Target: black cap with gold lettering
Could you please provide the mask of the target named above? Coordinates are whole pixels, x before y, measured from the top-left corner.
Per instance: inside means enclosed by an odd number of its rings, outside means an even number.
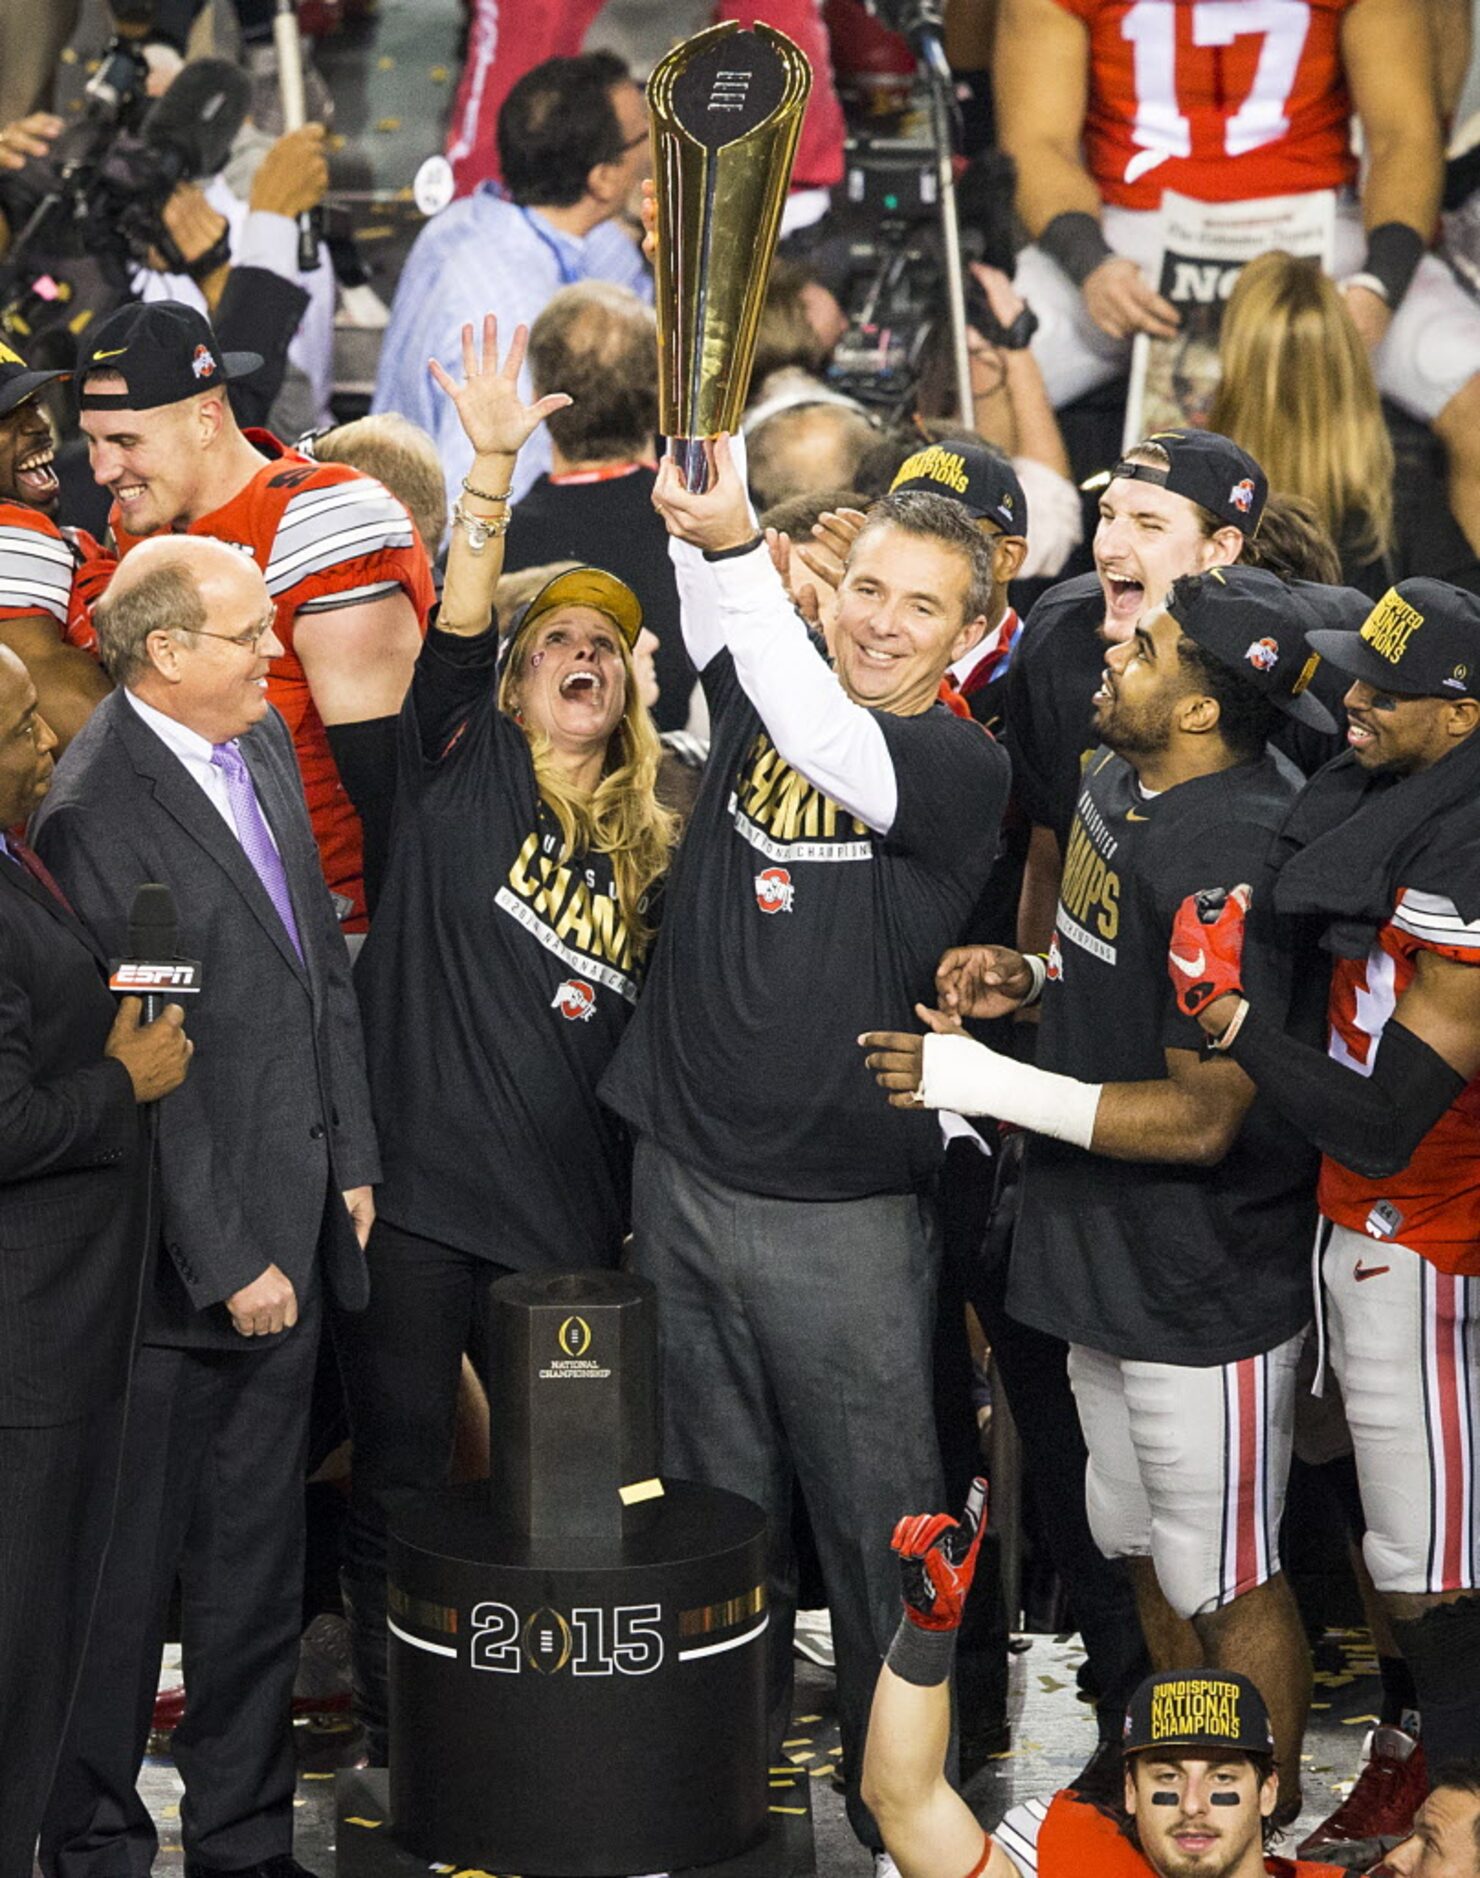
[[[1148,1677],[1133,1694],[1126,1713],[1123,1750],[1127,1754],[1153,1750],[1207,1749],[1264,1756],[1274,1752],[1274,1738],[1267,1710],[1257,1686],[1245,1675],[1230,1671],[1194,1670],[1165,1672]]]
[[[1412,697],[1480,698],[1480,597],[1444,582],[1428,578],[1414,578],[1389,589],[1357,631],[1323,630],[1306,633],[1307,643],[1338,670],[1383,692]]]
[[[960,503],[976,520],[988,520],[1008,536],[1026,537],[1028,529],[1027,503],[1021,483],[1010,461],[999,452],[980,442],[954,438],[926,446],[905,460],[891,484],[890,494],[920,491],[943,495]]]

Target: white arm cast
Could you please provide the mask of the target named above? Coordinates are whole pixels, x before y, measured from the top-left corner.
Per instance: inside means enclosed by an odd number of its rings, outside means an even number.
[[[924,1038],[920,1100],[925,1107],[991,1116],[1087,1149],[1091,1146],[1102,1086],[1022,1064],[963,1035],[931,1033]]]
[[[762,542],[750,553],[708,563],[720,631],[734,658],[737,674],[782,758],[820,790],[877,833],[889,833],[898,811],[898,784],[888,745],[874,714],[849,701],[834,673],[816,652]]]

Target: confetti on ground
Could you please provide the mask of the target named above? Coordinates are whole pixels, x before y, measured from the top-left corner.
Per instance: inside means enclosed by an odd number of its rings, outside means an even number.
[[[794,1718],[795,1725],[801,1725],[818,1724],[823,1720],[820,1715],[812,1714],[807,1715],[801,1715]]]
[[[768,1810],[772,1813],[792,1815],[802,1817],[806,1817],[807,1809],[803,1807],[787,1807],[771,1805]]]
[[[1038,1680],[1043,1691],[1050,1694],[1055,1693],[1068,1685],[1050,1675],[1041,1673]]]
[[[790,1748],[800,1746],[810,1746],[812,1737],[795,1737],[787,1740],[784,1740],[782,1744],[783,1748]]]
[[[388,72],[395,69],[396,62],[393,56],[387,54],[380,56],[377,62],[377,69],[382,72]]]
[[[1367,1725],[1374,1726],[1379,1725],[1379,1717],[1373,1713],[1342,1718],[1344,1726],[1352,1726]]]
[[[368,1830],[377,1829],[383,1825],[384,1821],[363,1816],[346,1816],[344,1823]]]
[[[448,67],[439,65],[430,68],[428,76],[432,83],[443,84],[448,83],[449,73]]]
[[[396,132],[400,129],[402,120],[398,117],[385,117],[378,120],[374,127],[375,131],[383,134]]]

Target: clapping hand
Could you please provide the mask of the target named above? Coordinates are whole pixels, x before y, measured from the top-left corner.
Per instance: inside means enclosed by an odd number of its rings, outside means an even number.
[[[459,385],[435,358],[429,361],[429,370],[440,388],[454,402],[464,431],[478,457],[514,457],[540,423],[574,401],[565,393],[552,393],[528,405],[520,396],[517,382],[528,344],[528,327],[521,325],[516,328],[502,367],[499,362],[496,318],[491,312],[483,317],[481,361],[474,346],[474,328],[470,322],[462,327],[463,384]]]

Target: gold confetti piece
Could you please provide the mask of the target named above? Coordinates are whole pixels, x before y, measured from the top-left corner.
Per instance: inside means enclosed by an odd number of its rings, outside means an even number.
[[[1379,1717],[1372,1714],[1365,1714],[1351,1717],[1342,1718],[1342,1725],[1351,1726],[1364,1725],[1379,1726]]]
[[[60,53],[60,62],[70,65],[78,63],[78,55],[74,47],[68,46]]]
[[[1068,1685],[1047,1674],[1040,1674],[1038,1679],[1043,1692],[1051,1694],[1057,1692]]]
[[[369,1830],[377,1829],[383,1825],[384,1821],[361,1816],[346,1816],[344,1823]]]
[[[180,1815],[180,1808],[178,1804],[164,1806],[160,1810],[160,1817],[164,1819],[178,1819]]]
[[[347,137],[341,132],[331,132],[326,139],[326,149],[331,152],[341,151],[347,147]]]
[[[401,127],[401,119],[397,117],[386,117],[377,121],[374,127],[375,131],[383,134],[397,132]]]
[[[439,65],[430,68],[428,76],[431,82],[441,84],[448,82],[449,72],[446,66]]]
[[[792,1757],[794,1763],[801,1764],[810,1761],[814,1758],[814,1753],[810,1750],[806,1752],[797,1754]]]
[[[829,1755],[840,1757],[842,1753],[841,1745],[830,1747],[827,1751]]]
[[[782,1774],[794,1774],[796,1770],[791,1762],[782,1765],[770,1767],[768,1771],[771,1775]]]
[[[801,1817],[806,1817],[807,1809],[803,1807],[787,1807],[772,1805],[767,1809],[772,1813],[784,1814]]]
[[[381,55],[377,62],[377,69],[383,72],[388,72],[395,69],[396,62],[393,56],[387,55]]]
[[[772,1788],[776,1788],[788,1790],[794,1790],[796,1785],[795,1780],[781,1779],[771,1779],[767,1784]]]
[[[357,239],[361,241],[372,241],[385,239],[389,237],[395,232],[392,225],[373,225],[356,229],[355,234]]]
[[[833,1770],[825,1764],[808,1770],[809,1777],[814,1778],[829,1777]]]
[[[816,1724],[821,1722],[822,1718],[820,1715],[802,1715],[794,1718],[794,1724],[801,1725]]]
[[[1328,1711],[1332,1705],[1327,1702],[1318,1702],[1312,1701],[1309,1705],[1312,1710]]]

